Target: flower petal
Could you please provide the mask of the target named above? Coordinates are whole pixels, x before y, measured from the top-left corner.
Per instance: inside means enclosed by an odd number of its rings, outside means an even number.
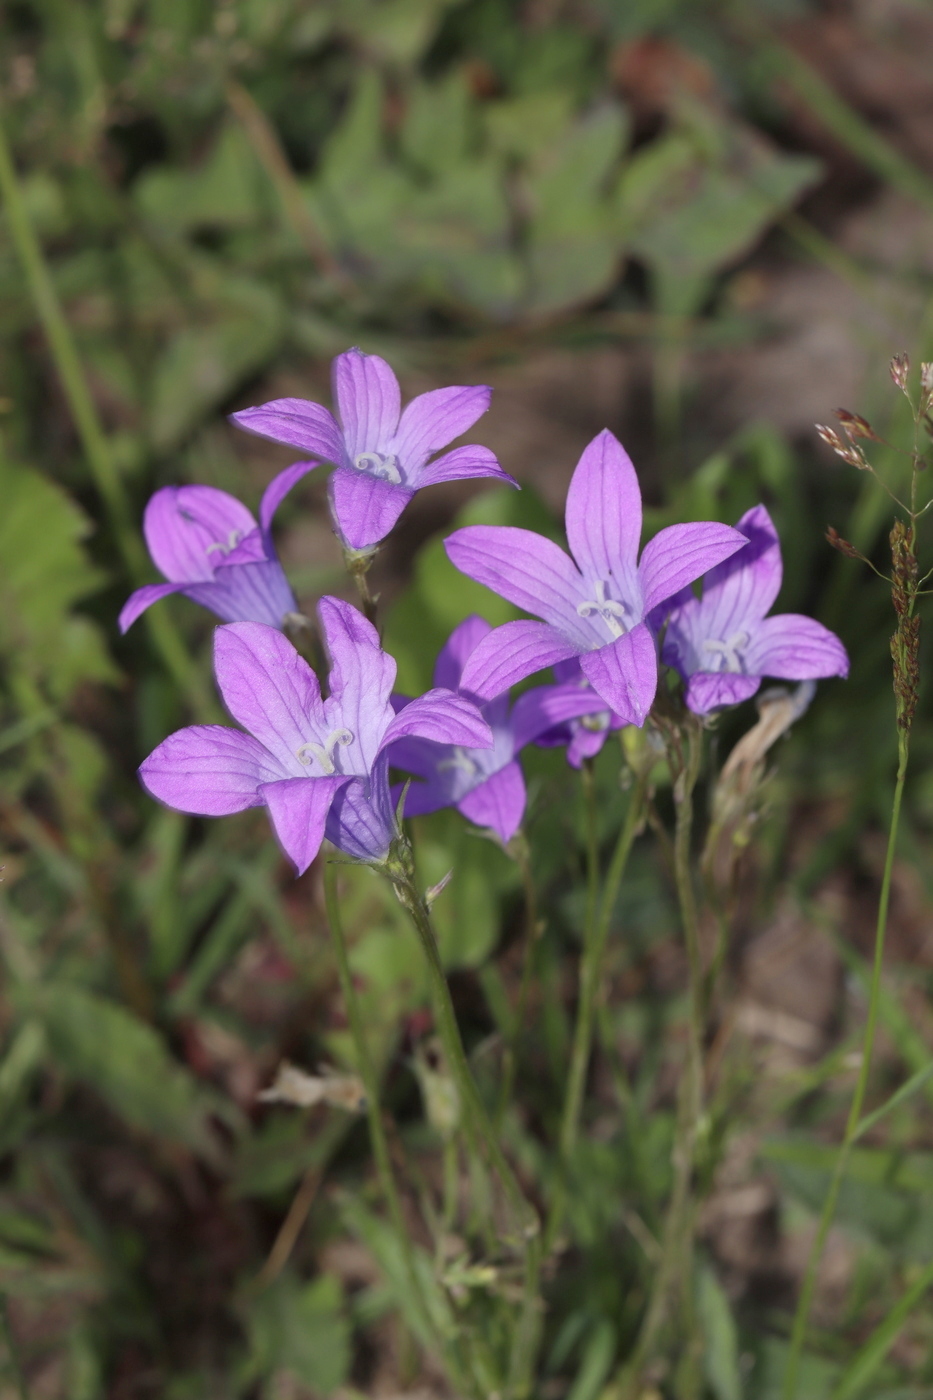
[[[390,532],[414,493],[412,489],[389,482],[366,471],[350,467],[340,467],[331,474],[328,488],[332,512],[338,533],[346,545],[353,549],[367,549],[381,542]]]
[[[689,709],[697,714],[703,715],[721,707],[739,704],[753,696],[760,687],[762,677],[733,673],[696,672],[689,679],[686,692],[686,703]]]
[[[594,689],[623,722],[642,726],[654,700],[658,677],[656,645],[647,624],[642,623],[610,644],[581,656],[580,663],[582,671]]]
[[[515,527],[491,526],[469,526],[454,532],[443,541],[448,556],[457,569],[518,606],[587,644],[577,606],[588,599],[584,580],[568,555],[556,544],[535,532]]]
[[[461,678],[461,689],[484,701],[493,699],[508,690],[510,686],[547,667],[578,654],[578,648],[558,631],[545,623],[521,620],[504,624],[487,635],[470,655]]]
[[[702,625],[709,637],[726,638],[742,630],[752,631],[752,626],[765,617],[777,598],[782,583],[782,562],[779,538],[766,508],[760,504],[744,514],[735,527],[749,540],[749,544],[703,576]]]
[[[618,439],[608,430],[604,430],[584,449],[571,480],[566,501],[566,530],[570,549],[581,571],[594,578],[605,579],[621,564],[633,568],[637,561],[642,525],[641,491],[633,464]]]
[[[397,669],[394,659],[382,650],[376,630],[358,610],[345,601],[326,595],[318,603],[318,614],[331,663],[329,681],[331,693],[324,706],[328,727],[347,727],[353,735],[366,773],[370,770],[384,742],[384,736],[394,717],[390,697]]]
[[[143,612],[154,603],[164,597],[185,590],[186,585],[182,583],[147,584],[134,591],[123,606],[118,618],[119,631],[124,634]]]
[[[511,724],[516,752],[549,729],[575,718],[605,711],[607,703],[589,686],[576,683],[536,687],[519,696],[512,709]]]
[[[363,451],[387,453],[398,428],[401,402],[398,381],[389,364],[379,356],[366,354],[355,348],[335,357],[332,366],[332,385],[341,420],[348,459],[351,464]]]
[[[837,636],[811,617],[794,614],[779,614],[764,619],[755,630],[745,654],[746,669],[751,674],[790,680],[805,680],[848,675],[849,662],[846,650]]]
[[[646,614],[713,567],[734,554],[747,543],[746,537],[737,530],[716,522],[696,522],[671,526],[662,530],[645,546],[638,569],[643,592],[644,610]]]
[[[184,590],[186,596],[212,611],[226,623],[255,622],[281,629],[286,614],[297,610],[297,603],[278,560],[274,559],[263,562],[218,568],[214,582],[187,585]]]
[[[259,516],[260,527],[268,544],[273,516],[284,498],[303,477],[320,465],[317,461],[297,462],[277,474],[265,489],[260,503]]]
[[[177,731],[164,740],[139,767],[141,783],[153,797],[180,811],[207,816],[228,815],[262,803],[261,786],[285,776],[281,767],[258,740],[237,730],[222,725],[199,725]]]
[[[377,863],[384,858],[396,833],[395,809],[392,803],[388,780],[388,762],[384,754],[376,762],[368,785],[358,780],[350,782],[336,794],[326,823],[325,834],[330,841],[353,859]]]
[[[492,829],[504,844],[509,841],[521,825],[526,805],[526,789],[523,774],[518,762],[512,761],[496,772],[488,779],[474,788],[457,804],[460,812],[477,826]]]
[[[451,386],[427,392],[416,397],[406,407],[399,422],[393,448],[407,471],[417,471],[427,460],[429,456],[447,445],[470,428],[488,409],[492,391],[488,386]]]
[[[405,737],[416,737],[436,743],[483,749],[490,748],[493,743],[492,730],[475,705],[463,696],[446,689],[433,689],[413,701],[396,715],[386,730],[379,749],[383,749],[392,743]]]
[[[419,489],[442,482],[478,478],[494,478],[520,489],[517,481],[503,469],[490,449],[476,445],[467,445],[455,449],[432,462],[415,473],[412,483]]]
[[[283,770],[280,776],[307,776],[296,754],[325,721],[317,677],[284,635],[270,626],[255,622],[243,622],[218,628],[215,633],[214,662],[216,680],[229,713],[276,757]]]
[[[294,777],[265,784],[259,792],[268,809],[274,831],[284,851],[294,864],[299,876],[303,874],[317,855],[324,837],[325,824],[334,796],[341,787],[351,780],[346,777],[337,775],[316,777]]]
[[[438,654],[433,675],[434,686],[455,691],[459,688],[462,671],[467,659],[482,639],[492,631],[492,625],[477,614],[469,616],[455,628]]]
[[[325,407],[312,401],[296,398],[283,398],[229,415],[230,419],[240,428],[259,436],[294,447],[337,465],[343,464],[348,460],[342,432],[334,417]]]
[[[213,487],[194,485],[164,487],[151,497],[144,512],[143,531],[152,560],[170,582],[210,581],[220,553],[218,546],[228,547],[255,529],[257,523],[244,505],[231,495]]]

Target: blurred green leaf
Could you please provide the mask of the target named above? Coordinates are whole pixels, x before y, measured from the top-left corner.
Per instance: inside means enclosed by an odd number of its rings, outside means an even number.
[[[249,1355],[245,1369],[245,1380],[272,1379],[278,1375],[290,1376],[319,1395],[328,1395],[344,1382],[350,1365],[350,1331],[339,1286],[335,1278],[325,1275],[309,1283],[300,1283],[291,1273],[284,1273],[250,1303],[246,1317],[249,1339]]]
[[[276,208],[272,187],[241,127],[232,121],[222,126],[210,152],[195,169],[176,169],[160,166],[143,175],[134,187],[134,199],[143,217],[167,232],[186,233],[201,228],[236,228],[275,216]]]
[[[708,1382],[717,1400],[741,1400],[742,1392],[737,1329],[728,1299],[711,1270],[704,1267],[699,1274],[697,1284],[697,1306],[705,1341],[704,1365]]]

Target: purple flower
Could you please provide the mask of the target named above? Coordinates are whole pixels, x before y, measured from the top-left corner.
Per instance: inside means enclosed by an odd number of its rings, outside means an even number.
[[[142,763],[139,772],[145,789],[168,806],[197,815],[220,816],[265,804],[278,840],[301,874],[311,864],[325,835],[351,857],[377,863],[387,854],[397,828],[388,783],[388,746],[402,737],[416,736],[437,742],[477,746],[492,743],[492,734],[473,703],[445,689],[435,689],[413,701],[396,717],[389,699],[396,672],[396,662],[381,649],[375,628],[347,602],[324,596],[317,609],[331,661],[329,698],[322,701],[318,678],[283,634],[263,624],[248,622],[218,628],[215,634],[214,673],[228,710],[247,732],[216,725],[190,726],[171,735]]]
[[[687,589],[664,610],[669,613],[662,651],[664,662],[677,669],[687,683],[686,704],[698,715],[748,699],[757,691],[764,676],[801,681],[849,674],[848,654],[836,635],[810,617],[794,614],[766,616],[780,590],[783,575],[780,542],[767,510],[760,504],[743,515],[736,527],[748,541],[745,547],[704,575],[702,600]]]
[[[318,456],[336,467],[329,484],[331,508],[338,534],[349,549],[366,550],[378,544],[390,531],[416,490],[439,482],[489,476],[517,485],[487,447],[463,445],[429,463],[431,456],[470,428],[488,408],[492,390],[485,386],[456,386],[430,391],[415,398],[402,413],[398,379],[385,360],[354,348],[336,357],[332,367],[333,395],[339,411],[340,423],[323,405],[300,399],[281,399],[233,414],[232,421],[245,430]]]
[[[595,757],[601,750],[609,734],[623,727],[624,721],[610,710],[601,707],[584,714],[566,719],[538,735],[534,742],[541,747],[567,746],[567,761],[576,769],[580,769],[585,759]],[[560,685],[551,688],[560,691],[572,684],[585,694],[595,695],[579,668],[579,662],[573,661],[556,663],[553,671]]]
[[[566,506],[566,532],[573,558],[548,539],[524,529],[478,525],[455,531],[444,543],[456,568],[542,620],[508,622],[483,640],[470,657],[463,674],[462,687],[484,700],[494,697],[525,676],[560,661],[578,658],[582,673],[602,700],[625,723],[643,724],[656,692],[658,668],[655,639],[645,619],[654,608],[746,543],[740,532],[718,523],[679,524],[664,529],[648,543],[638,560],[642,515],[640,490],[632,462],[614,435],[605,429],[584,450],[570,484]]]
[[[540,687],[522,694],[511,708],[506,694],[483,706],[481,712],[492,732],[493,746],[481,748],[452,744],[442,745],[416,737],[401,739],[391,747],[389,763],[426,781],[412,783],[406,795],[405,816],[426,814],[453,805],[474,825],[492,829],[505,845],[521,825],[527,800],[523,775],[516,756],[524,746],[569,717],[588,712],[601,704],[597,697],[575,685]],[[464,665],[481,640],[493,631],[490,624],[475,614],[457,626],[438,656],[434,672],[434,686],[458,690]],[[402,697],[396,697],[396,704],[408,704]]]
[[[129,597],[118,618],[123,634],[151,604],[172,593],[182,593],[228,622],[253,621],[280,627],[285,614],[297,611],[297,604],[275,552],[271,534],[272,516],[286,494],[316,464],[299,463],[276,475],[262,496],[259,524],[241,502],[224,491],[203,484],[162,488],[151,497],[144,512],[143,530],[151,558],[169,582],[142,586]]]

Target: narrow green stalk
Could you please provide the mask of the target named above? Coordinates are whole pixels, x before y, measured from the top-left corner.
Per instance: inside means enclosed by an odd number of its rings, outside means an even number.
[[[533,973],[536,947],[540,931],[538,919],[537,898],[528,845],[521,828],[509,844],[508,849],[519,867],[524,895],[524,941],[522,971],[517,1001],[513,1017],[509,1040],[503,1060],[503,1071],[495,1120],[496,1126],[500,1125],[512,1095],[517,1067],[519,1041],[524,1026]]]
[[[846,1368],[831,1395],[831,1400],[853,1400],[856,1396],[865,1394],[865,1387],[884,1360],[910,1313],[933,1285],[933,1261],[927,1266],[874,1331]]]
[[[900,815],[909,756],[909,729],[899,731],[899,759],[879,902],[871,983],[859,1074],[848,1117],[845,1132],[811,1251],[794,1319],[782,1389],[782,1400],[796,1400],[799,1368],[820,1262],[828,1233],[834,1217],[842,1182],[857,1135],[869,1077],[871,1059],[880,1003],[882,966],[892,877]]]
[[[378,595],[373,595],[369,586],[368,575],[377,551],[375,547],[365,550],[355,550],[344,547],[344,559],[347,570],[355,584],[359,595],[361,608],[366,618],[373,626],[377,626],[377,611]]]

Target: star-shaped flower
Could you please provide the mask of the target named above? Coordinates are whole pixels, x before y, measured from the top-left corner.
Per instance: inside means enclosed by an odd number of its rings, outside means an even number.
[[[765,506],[758,505],[741,517],[736,527],[748,541],[745,547],[705,575],[700,600],[688,588],[668,606],[662,653],[664,661],[676,669],[687,683],[686,704],[698,715],[748,699],[757,691],[764,676],[799,681],[848,675],[848,654],[837,636],[812,618],[796,614],[767,615],[777,597],[782,583],[782,562],[779,538]]]
[[[429,391],[413,399],[402,412],[398,380],[387,361],[354,348],[336,357],[332,367],[333,394],[340,422],[320,404],[296,398],[278,400],[233,414],[232,421],[247,431],[298,448],[336,466],[329,483],[330,504],[337,531],[347,548],[363,551],[376,545],[389,533],[416,490],[439,482],[489,476],[516,485],[487,447],[465,445],[430,461],[433,455],[471,427],[488,408],[492,390],[485,386],[455,386]]]
[[[389,701],[397,663],[381,649],[375,629],[354,607],[336,598],[323,597],[317,610],[331,661],[330,694],[323,702],[317,677],[282,633],[258,622],[219,627],[215,634],[214,671],[226,707],[246,732],[217,725],[190,726],[171,735],[144,761],[139,770],[144,788],[168,806],[197,815],[220,816],[265,804],[278,839],[300,874],[311,864],[325,835],[352,858],[375,863],[385,858],[397,830],[388,781],[388,747],[409,736],[476,748],[493,742],[489,727],[472,702],[443,688],[429,691],[396,715]]]
[[[602,700],[625,723],[643,724],[656,692],[658,671],[656,643],[646,619],[653,609],[747,542],[739,532],[721,524],[709,522],[674,525],[659,532],[638,556],[642,519],[641,494],[633,464],[615,436],[605,429],[584,450],[570,484],[566,506],[566,530],[572,558],[553,542],[533,532],[512,527],[472,526],[454,532],[445,542],[448,555],[458,569],[543,621],[517,621],[504,624],[484,639],[468,659],[461,687],[486,701],[525,677],[561,661],[578,658],[582,673]]]
[[[286,494],[312,466],[302,462],[278,474],[263,493],[258,522],[238,499],[219,489],[204,485],[168,486],[152,495],[144,512],[143,532],[151,558],[169,582],[145,585],[130,595],[119,616],[119,628],[124,633],[147,608],[163,597],[179,592],[210,610],[226,622],[253,621],[280,627],[286,614],[297,611],[297,603],[277,557],[271,535],[272,516]]]
[[[525,745],[566,720],[598,709],[602,703],[595,694],[575,684],[540,687],[523,693],[511,707],[505,694],[483,706],[481,712],[493,734],[493,747],[475,748],[459,745],[442,745],[419,738],[405,738],[395,743],[389,753],[390,764],[425,780],[408,786],[405,816],[425,814],[452,805],[477,826],[492,829],[505,845],[521,826],[526,804],[526,787],[517,755]],[[490,624],[475,614],[458,625],[438,655],[434,673],[434,686],[458,690],[464,664],[481,640],[493,631]],[[396,697],[396,704],[406,704],[402,697]]]
[[[567,762],[578,771],[586,758],[593,758],[601,751],[609,734],[623,727],[624,721],[610,710],[603,707],[580,670],[579,663],[575,660],[556,664],[553,669],[558,685],[546,689],[563,692],[569,686],[573,685],[585,695],[592,696],[599,706],[582,714],[565,719],[536,736],[534,742],[540,747],[567,746]]]

